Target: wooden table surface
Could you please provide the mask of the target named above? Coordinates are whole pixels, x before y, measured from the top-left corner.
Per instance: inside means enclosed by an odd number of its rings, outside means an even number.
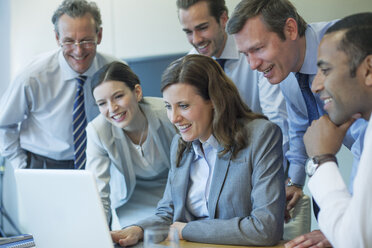
[[[281,241],[275,246],[264,246],[266,247],[260,246],[246,246],[226,245],[211,244],[203,243],[198,243],[181,240],[179,244],[180,244],[180,248],[259,248],[257,247],[264,248],[284,248],[284,243],[285,245],[286,241]],[[137,245],[131,246],[129,247],[134,248],[143,248],[143,242],[139,242]],[[164,245],[168,245],[166,241],[161,243]],[[118,245],[114,248],[119,247],[119,245]]]
[[[257,246],[244,246],[226,245],[209,244],[201,243],[196,243],[183,240],[181,240],[180,243],[180,248],[227,248],[229,247],[234,248],[232,247],[241,248],[250,248],[259,247]],[[278,245],[274,246],[265,246],[265,248],[282,248],[286,242],[287,241],[280,241]],[[260,246],[261,248],[263,247],[261,246]]]

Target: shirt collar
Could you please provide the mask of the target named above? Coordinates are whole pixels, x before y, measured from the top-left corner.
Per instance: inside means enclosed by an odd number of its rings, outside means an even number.
[[[199,140],[199,139],[193,141],[192,144],[195,155],[195,160],[200,157],[202,157],[204,156],[200,146],[201,143],[205,152],[206,150],[210,149],[213,149],[217,151],[219,146],[219,144],[218,142],[213,135],[211,135],[206,142],[202,143]]]
[[[82,74],[80,74],[76,72],[70,67],[65,58],[63,55],[63,52],[61,48],[60,49],[58,57],[59,63],[59,64],[61,68],[63,80],[65,81],[72,80],[74,79],[80,75],[84,75],[88,77],[88,78],[93,76],[94,73],[100,69],[98,65],[97,57],[96,55],[91,65],[87,71]]]
[[[227,35],[227,38],[225,46],[223,51],[219,59],[230,59],[234,60],[234,59],[238,60],[239,58],[240,52],[239,54],[238,50],[236,46],[235,39],[232,35]],[[216,59],[215,57],[212,58]]]
[[[311,75],[315,75],[317,71],[317,49],[319,42],[317,35],[315,31],[312,27],[312,26],[308,25],[305,33],[306,45],[306,51],[305,55],[304,62],[300,70],[301,73]]]
[[[339,20],[333,20],[335,21],[327,22],[321,22],[309,24],[308,23],[307,28],[305,33],[306,43],[306,51],[305,55],[304,62],[299,72],[303,73],[304,74],[315,75],[317,72],[317,60],[318,48],[319,44],[327,29],[331,26],[336,22]]]

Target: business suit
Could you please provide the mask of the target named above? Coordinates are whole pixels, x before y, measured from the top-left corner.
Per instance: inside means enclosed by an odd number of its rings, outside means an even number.
[[[129,146],[131,141],[126,137],[122,129],[113,125],[105,119],[104,115],[100,115],[87,125],[87,135],[88,139],[87,146],[87,162],[86,169],[93,171],[97,180],[97,184],[108,220],[111,216],[110,204],[113,208],[118,208],[130,200],[138,180],[137,181],[135,170]],[[175,133],[175,129],[167,118],[163,100],[161,98],[149,97],[144,97],[146,103],[139,103],[141,108],[148,121],[148,136],[151,136],[159,152],[160,156],[157,162],[162,164],[161,171],[154,177],[148,180],[147,184],[153,184],[154,187],[158,187],[162,183],[164,187],[170,165],[169,156],[169,149],[171,141]]]
[[[184,239],[198,242],[243,245],[271,245],[277,243],[281,238],[283,233],[284,211],[285,205],[284,174],[282,166],[282,135],[279,127],[268,121],[261,119],[257,119],[246,124],[248,144],[246,148],[240,151],[233,161],[230,152],[216,159],[214,173],[212,179],[208,203],[209,219],[189,221],[182,232]],[[172,142],[171,149],[171,167],[165,192],[163,198],[158,205],[156,215],[136,224],[143,228],[154,225],[168,225],[176,221],[187,222],[186,216],[192,215],[185,209],[189,179],[189,172],[192,159],[195,155],[193,149],[186,149],[181,159],[180,166],[176,168],[177,148],[180,136],[176,135]],[[220,145],[219,152],[223,149]]]

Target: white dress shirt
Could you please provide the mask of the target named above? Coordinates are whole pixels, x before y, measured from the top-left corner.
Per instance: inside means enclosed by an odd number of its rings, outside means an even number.
[[[318,217],[319,227],[325,235],[335,247],[371,247],[372,243],[372,216],[371,212],[372,206],[371,178],[372,174],[372,124],[371,117],[365,134],[364,147],[353,186],[354,190],[353,195],[350,194],[342,178],[336,163],[330,162],[322,164],[308,182],[308,186],[314,198],[321,209]]]
[[[198,140],[193,141],[192,145],[195,153],[195,157],[191,165],[190,170],[190,177],[189,186],[186,204],[187,209],[198,219],[207,218],[209,217],[208,208],[208,201],[210,189],[211,181],[214,170],[217,153],[218,145],[217,141],[212,134],[206,142],[202,143]]]
[[[72,160],[74,157],[74,150],[72,132],[72,116],[73,104],[76,93],[77,83],[76,78],[79,74],[70,68],[63,56],[62,51],[59,49],[39,56],[28,65],[23,72],[19,74],[15,80],[8,88],[1,99],[0,118],[0,153],[7,158],[14,167],[21,168],[26,167],[26,155],[25,150],[56,160]],[[114,58],[97,53],[89,69],[83,75],[87,76],[84,86],[85,96],[85,105],[87,116],[92,112],[91,108],[96,108],[92,101],[90,85],[91,78],[96,71],[104,65],[115,60]],[[88,103],[86,99],[90,99]],[[98,108],[96,112],[98,115]]]

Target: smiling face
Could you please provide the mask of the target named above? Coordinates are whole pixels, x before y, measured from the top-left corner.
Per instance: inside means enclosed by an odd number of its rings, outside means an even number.
[[[58,22],[58,26],[59,34],[56,33],[56,39],[58,44],[60,45],[65,42],[96,41],[97,44],[100,44],[102,36],[102,29],[97,33],[95,28],[95,22],[91,14],[87,13],[83,17],[79,17],[73,18],[65,14],[60,17]],[[96,54],[96,46],[85,48],[80,45],[78,45],[71,49],[62,48],[64,57],[67,62],[72,69],[78,73],[81,74],[88,70],[93,61]]]
[[[94,97],[97,104],[99,108],[100,113],[111,123],[117,127],[125,129],[131,125],[136,117],[140,111],[138,103],[142,98],[142,91],[140,85],[136,85],[133,91],[124,83],[120,81],[105,81],[96,87],[93,92]]]
[[[226,23],[228,18],[226,12],[223,13],[220,18],[220,23],[218,23],[214,17],[210,15],[209,10],[208,3],[205,1],[200,1],[191,6],[187,9],[179,9],[179,18],[184,31],[190,44],[201,54],[208,56],[214,56],[218,58],[221,54],[224,48],[227,37],[225,30]]]
[[[166,106],[168,118],[178,129],[184,141],[190,142],[197,139],[204,143],[209,138],[212,133],[213,106],[211,100],[204,100],[197,92],[195,87],[186,83],[177,83],[166,87],[163,91],[163,98]]]
[[[288,19],[284,28],[285,40],[280,39],[277,33],[270,31],[263,22],[260,16],[256,16],[247,20],[241,31],[235,34],[236,43],[239,51],[245,55],[252,70],[257,70],[264,73],[264,75],[271,84],[277,84],[284,80],[288,75],[291,72],[299,70],[299,64],[302,63],[301,58],[300,46],[298,41],[297,25],[295,20],[291,18]]]
[[[312,91],[320,94],[320,98],[324,101],[324,108],[328,113],[331,120],[337,125],[339,125],[343,123],[353,116],[354,114],[361,113],[364,119],[368,119],[370,114],[370,110],[367,103],[371,101],[369,96],[371,89],[365,86],[365,71],[362,65],[358,67],[355,77],[351,77],[349,59],[345,52],[338,50],[337,47],[345,32],[338,31],[324,36],[318,48],[318,72],[312,84]]]

